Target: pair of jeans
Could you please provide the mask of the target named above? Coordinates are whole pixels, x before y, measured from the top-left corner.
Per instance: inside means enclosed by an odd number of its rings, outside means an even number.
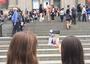
[[[81,12],[79,12],[77,13],[78,21],[81,21]]]

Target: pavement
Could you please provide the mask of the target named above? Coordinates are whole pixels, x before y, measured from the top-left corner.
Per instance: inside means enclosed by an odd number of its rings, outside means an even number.
[[[36,20],[32,22],[26,23],[24,27],[24,31],[30,31],[30,30],[34,32],[36,35],[41,36],[47,36],[49,32],[50,29],[59,30],[60,30],[60,35],[90,35],[90,21],[84,22],[79,22],[78,20],[76,25],[72,25],[70,30],[66,30],[64,26],[64,21],[63,24],[61,21],[60,23],[60,18],[59,17],[55,17],[55,20],[49,21],[48,22],[45,16],[45,20],[42,22],[38,22],[40,21]],[[12,34],[12,22],[10,21],[5,21],[5,22],[2,26],[2,36],[5,37],[13,35]]]

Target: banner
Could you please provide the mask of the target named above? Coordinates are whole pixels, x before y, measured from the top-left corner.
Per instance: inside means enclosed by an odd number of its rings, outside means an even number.
[[[7,2],[7,0],[0,0],[0,4],[6,4]]]
[[[87,3],[90,3],[90,0],[87,0]]]

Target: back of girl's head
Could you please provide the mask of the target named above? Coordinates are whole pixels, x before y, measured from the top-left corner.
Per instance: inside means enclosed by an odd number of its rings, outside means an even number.
[[[61,54],[62,60],[62,64],[84,64],[83,53],[83,49],[81,43],[79,39],[73,36],[69,36],[69,37],[64,38],[61,44]]]
[[[7,64],[37,64],[36,50],[37,40],[35,35],[31,32],[19,32],[15,34],[12,39],[10,45],[8,52],[7,59]]]

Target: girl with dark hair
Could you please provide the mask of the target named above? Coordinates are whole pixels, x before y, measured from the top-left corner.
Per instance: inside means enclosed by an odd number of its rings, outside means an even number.
[[[69,37],[64,38],[61,44],[61,52],[62,64],[84,64],[84,61],[83,50],[80,40],[73,36],[69,36]]]
[[[37,41],[36,36],[31,32],[17,32],[13,37],[11,41],[7,56],[7,64],[38,64],[36,55],[36,51]]]

